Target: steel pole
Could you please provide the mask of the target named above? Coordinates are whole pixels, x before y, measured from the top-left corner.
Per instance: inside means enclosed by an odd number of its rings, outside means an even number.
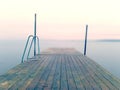
[[[85,37],[84,50],[84,55],[86,55],[87,42],[87,37],[88,29],[88,25],[86,25],[86,28]]]
[[[35,16],[34,25],[34,56],[36,56],[36,14],[35,12]]]

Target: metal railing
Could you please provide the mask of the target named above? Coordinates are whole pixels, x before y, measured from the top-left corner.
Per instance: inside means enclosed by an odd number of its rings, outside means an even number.
[[[26,52],[27,52],[27,50],[29,42],[30,42],[30,45],[28,50],[27,57],[26,59],[28,60],[30,55],[31,49],[34,42],[34,58],[36,55],[36,40],[37,38],[38,47],[37,45],[38,49],[38,54],[40,54],[40,48],[39,44],[40,46],[39,42],[39,38],[40,37],[36,36],[36,13],[35,13],[34,26],[34,35],[29,35],[27,39],[26,43],[22,57],[22,60],[21,62],[22,64],[25,60],[24,60]],[[30,39],[32,39],[31,43],[30,40]]]
[[[36,37],[37,39],[38,47],[37,45],[38,49],[38,54],[40,54],[40,48],[39,44],[40,46],[39,42],[39,38],[40,37],[36,36],[36,14],[35,12],[35,16],[34,27],[34,35],[29,35],[27,40],[26,43],[22,57],[22,59],[21,63],[22,63],[26,60],[24,60],[27,49],[29,42],[30,42],[30,45],[29,50],[28,48],[27,59],[28,61],[30,54],[33,43],[34,43],[34,56],[36,56]],[[87,41],[87,35],[88,29],[88,25],[86,25],[86,29],[85,38],[84,51],[84,55],[86,55]],[[30,39],[31,37],[32,39],[31,43],[30,40]]]
[[[22,63],[26,60],[24,60],[26,52],[27,53],[27,58],[26,58],[28,61],[29,57],[31,50],[33,44],[35,39],[37,38],[37,43],[38,47],[37,45],[38,49],[38,54],[40,54],[40,50],[39,37],[37,36],[29,35],[27,39],[26,43],[22,57],[22,59],[21,63]],[[28,54],[27,51],[27,50],[29,42],[30,42],[30,47],[29,45]],[[32,39],[31,43],[30,40],[30,39]],[[36,45],[36,44],[35,43],[35,45]],[[35,51],[36,53],[36,50]],[[35,55],[34,54],[34,56],[35,56]]]

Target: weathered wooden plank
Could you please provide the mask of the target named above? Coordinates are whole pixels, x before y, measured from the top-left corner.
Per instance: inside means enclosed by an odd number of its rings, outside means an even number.
[[[54,79],[55,70],[57,65],[57,61],[56,58],[57,60],[56,55],[54,59],[55,59],[53,66],[51,70],[48,78],[45,83],[47,86],[47,87],[42,88],[45,90],[50,90]]]
[[[61,90],[68,90],[68,83],[67,72],[65,66],[65,62],[64,55],[62,55],[61,58],[61,68],[62,66],[61,71]]]
[[[28,71],[27,73],[26,71],[26,75],[23,76],[25,77],[19,77],[20,80],[10,87],[9,89],[13,90],[14,89],[21,89],[27,87],[27,86],[30,82],[35,76],[37,72],[37,70],[38,70],[40,65],[43,63],[44,59],[43,56],[40,61],[34,61],[37,62],[33,65],[29,65],[31,66]]]
[[[104,77],[102,77],[99,71],[95,69],[98,69],[95,67],[93,68],[90,70],[95,70],[93,71],[92,71],[93,75],[96,74],[99,79],[101,81],[100,84],[102,83],[101,89],[102,88],[104,90],[105,88],[109,90],[110,88],[109,89],[110,85],[106,85],[108,84],[104,81]],[[89,66],[87,67],[89,68],[93,67],[94,63],[92,62],[90,65],[89,63],[85,65]],[[83,59],[84,58],[84,61],[82,62],[87,62],[85,58],[83,56],[83,58],[81,57],[79,58]],[[96,73],[97,72],[93,72],[96,71],[98,72]]]
[[[79,84],[80,84],[77,74],[77,72],[74,68],[74,63],[70,62],[72,61],[71,56],[67,56],[70,58],[68,59],[71,71],[75,84],[77,90],[82,88],[79,88]]]
[[[99,78],[98,72],[94,66],[93,68],[94,64],[92,61],[91,65],[88,61],[87,62],[85,58],[84,61],[83,58],[82,57],[84,56],[79,57],[81,56],[78,57],[82,59],[80,60],[83,60],[83,62],[87,63],[87,65],[91,72],[92,70],[93,74],[92,76],[97,83],[97,85],[99,85],[101,89],[105,90],[104,89],[106,90],[110,88],[106,85],[105,84],[102,80],[100,76]]]
[[[28,87],[28,86],[37,74],[41,69],[40,65],[41,66],[44,65],[44,62],[46,58],[47,57],[41,56],[41,58],[39,58],[41,62],[39,65],[39,63],[35,65],[33,69],[32,68],[31,72],[27,78],[27,74],[26,77],[26,78],[22,80],[24,80],[21,85],[20,84],[18,88],[21,90],[23,90],[23,89]]]
[[[92,60],[78,52],[74,49],[70,49],[68,48],[64,49],[60,48],[61,49],[52,48],[54,49],[50,49],[42,54],[32,58],[31,61],[28,61],[22,64],[21,64],[10,70],[5,74],[0,76],[0,90],[44,90],[120,90],[120,80],[107,71],[102,67]]]
[[[41,90],[42,89],[43,90],[45,88],[43,87],[48,87],[48,84],[47,86],[46,82],[49,76],[51,70],[52,70],[54,62],[55,62],[55,57],[52,57],[49,61],[49,63],[45,69],[44,68],[44,73],[42,73],[41,78],[40,77],[39,81],[35,87],[36,90]]]
[[[109,88],[102,82],[104,81],[101,81],[101,80],[97,74],[96,75],[95,68],[91,68],[91,65],[90,64],[85,64],[85,61],[87,63],[85,59],[84,61],[83,61],[85,65],[88,65],[89,68],[87,68],[89,72],[90,70],[92,72],[91,76],[92,78],[96,83],[99,87],[100,89],[104,88],[105,90]]]
[[[49,57],[46,57],[44,63],[42,64],[37,72],[37,74],[28,86],[27,89],[28,90],[34,90],[35,87],[38,83],[41,78],[41,76],[44,72],[44,70],[47,66],[49,63],[49,59],[51,59],[51,56],[47,56]]]
[[[94,73],[92,71],[88,66],[88,65],[83,62],[86,60],[78,58],[83,66],[83,67],[87,72],[87,76],[86,77],[92,86],[93,89],[97,90],[101,90],[101,88],[94,78],[93,77]],[[86,66],[87,66],[87,67],[86,68]]]
[[[77,85],[77,89],[80,90],[85,90],[86,89],[84,84],[81,78],[82,77],[84,76],[80,76],[82,75],[78,73],[80,73],[78,69],[79,68],[77,64],[79,63],[76,63],[76,58],[75,60],[74,56],[70,56],[71,58],[70,62],[71,62],[72,65],[73,63],[73,71],[76,72],[74,76],[75,76],[75,80]]]
[[[96,63],[93,62],[92,61],[89,64],[88,61],[87,61],[88,59],[85,59],[86,57],[83,57],[82,59],[84,58],[84,61],[82,61],[88,63],[88,64],[85,65],[90,66],[88,69],[90,69],[91,67],[93,68],[91,70],[94,70],[94,71],[92,71],[93,72],[93,74],[96,74],[98,78],[99,77],[99,80],[101,80],[101,82],[105,85],[106,85],[103,87],[103,85],[101,86],[102,89],[108,88],[108,89],[112,89],[115,90],[119,88],[116,88],[116,86],[114,86],[112,83],[113,81],[116,81],[114,80],[110,82],[110,80],[106,79],[105,75],[107,74],[105,72],[103,73],[100,70],[105,71],[105,70],[102,70],[102,68],[99,67],[99,65],[97,65],[97,67],[93,67],[96,66]],[[106,76],[109,77],[109,75]],[[94,71],[96,71],[95,73]],[[91,65],[91,66],[90,65]],[[96,73],[97,72],[97,73]],[[110,79],[110,78],[109,79]],[[100,83],[101,84],[101,83]],[[105,87],[106,86],[106,87]]]
[[[67,74],[68,79],[67,77],[68,80],[69,90],[76,90],[77,89],[76,84],[71,71],[70,65],[68,60],[69,60],[68,56],[65,56],[65,61]]]
[[[85,68],[84,70],[82,63],[79,61],[82,59],[78,59],[75,57],[73,57],[77,59],[76,60],[75,60],[79,67],[80,68],[78,68],[81,75],[81,79],[83,79],[83,84],[84,82],[85,88],[87,90],[92,90],[93,88],[87,77],[87,72]]]
[[[60,78],[61,80],[60,76],[61,72],[60,73],[61,65],[61,61],[60,56],[56,55],[57,57],[57,65],[54,76],[53,83],[51,89],[54,90],[59,90],[61,85],[61,81]]]
[[[26,63],[30,65],[28,67],[26,66],[22,69],[18,70],[20,71],[15,71],[15,73],[11,74],[8,75],[6,79],[2,82],[3,87],[8,88],[10,88],[14,85],[19,81],[24,78],[24,76],[30,71],[28,70],[32,68],[30,67],[32,67],[36,64],[38,64],[34,61]],[[10,72],[10,71],[9,70],[9,72]],[[5,83],[5,84],[4,85],[4,83]]]

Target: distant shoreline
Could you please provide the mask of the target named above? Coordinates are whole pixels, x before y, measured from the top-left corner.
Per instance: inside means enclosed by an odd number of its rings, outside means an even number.
[[[120,39],[102,39],[90,40],[88,38],[88,43],[89,41],[92,42],[120,42]],[[67,41],[70,42],[68,41],[77,42],[79,41],[80,42],[84,42],[84,40],[60,40],[48,39],[40,39],[40,41]],[[15,39],[9,39],[11,40],[4,39],[6,40],[1,39],[0,41],[26,41],[26,39],[17,39],[19,40]]]
[[[98,40],[96,40],[94,41],[101,42],[120,42],[120,39],[102,39]]]

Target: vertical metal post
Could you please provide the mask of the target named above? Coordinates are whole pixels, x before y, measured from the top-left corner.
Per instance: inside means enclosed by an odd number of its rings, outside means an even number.
[[[87,35],[88,29],[88,25],[86,25],[86,28],[85,37],[84,50],[84,55],[86,55],[87,42]]]
[[[34,27],[34,57],[36,54],[36,14],[35,12],[35,16]]]

